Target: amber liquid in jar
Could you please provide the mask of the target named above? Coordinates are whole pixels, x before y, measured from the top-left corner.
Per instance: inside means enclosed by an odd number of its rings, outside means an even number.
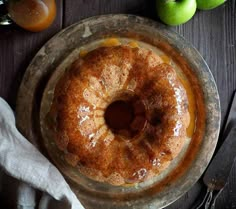
[[[56,7],[55,0],[9,0],[8,3],[8,11],[11,18],[16,24],[25,29],[31,31],[36,32],[41,31],[47,28],[51,25],[55,18],[56,14]]]

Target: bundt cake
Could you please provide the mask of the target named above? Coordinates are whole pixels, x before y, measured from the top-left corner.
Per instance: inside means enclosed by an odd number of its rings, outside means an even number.
[[[184,88],[180,81],[174,68],[164,62],[160,57],[150,50],[126,45],[108,47],[100,47],[89,52],[84,56],[78,58],[62,76],[56,85],[52,104],[48,115],[54,122],[51,128],[54,134],[54,140],[58,148],[64,153],[63,158],[66,162],[91,179],[116,185],[121,185],[129,183],[139,183],[156,175],[168,167],[170,163],[180,152],[186,140],[186,130],[189,124],[188,99]]]

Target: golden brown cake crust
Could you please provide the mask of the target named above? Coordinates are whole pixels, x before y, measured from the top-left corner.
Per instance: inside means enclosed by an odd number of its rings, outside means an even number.
[[[181,83],[178,79],[175,71],[170,65],[163,63],[162,59],[151,51],[139,48],[133,48],[126,46],[116,46],[112,47],[102,47],[89,52],[86,56],[75,61],[68,71],[64,74],[56,86],[52,106],[48,116],[55,118],[55,124],[53,125],[54,139],[59,149],[65,152],[64,159],[73,166],[77,166],[80,172],[89,177],[95,180],[110,183],[116,185],[121,185],[125,183],[134,183],[143,181],[159,173],[168,166],[172,159],[176,157],[181,150],[186,139],[186,129],[189,123],[188,102],[186,93]],[[138,112],[140,101],[145,107],[145,124],[139,134],[129,139],[121,135],[115,133],[108,127],[104,118],[105,111],[109,104],[121,98],[125,100],[126,94],[128,98],[132,95],[139,99],[135,103]],[[135,129],[143,118],[141,116],[136,118],[131,125]],[[137,113],[138,116],[144,113]]]

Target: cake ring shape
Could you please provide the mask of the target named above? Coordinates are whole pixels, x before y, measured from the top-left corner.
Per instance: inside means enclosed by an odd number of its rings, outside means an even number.
[[[163,62],[161,58],[150,50],[121,45],[109,47],[100,47],[90,52],[83,57],[79,57],[63,75],[57,83],[50,111],[47,115],[48,125],[53,133],[53,139],[58,147],[64,154],[64,160],[73,167],[77,167],[80,172],[91,179],[116,185],[122,185],[128,183],[138,183],[157,175],[168,167],[170,163],[180,152],[187,138],[186,133],[190,119],[188,109],[188,101],[186,92],[173,67]]]

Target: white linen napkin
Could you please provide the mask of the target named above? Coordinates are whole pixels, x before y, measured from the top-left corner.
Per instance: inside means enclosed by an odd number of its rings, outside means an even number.
[[[65,209],[85,209],[70,188],[61,174],[55,166],[50,163],[48,159],[43,156],[27,139],[20,134],[15,125],[15,118],[13,112],[8,104],[0,97],[0,173],[2,168],[8,175],[20,180],[19,184],[17,188],[18,200],[17,208],[22,209],[34,209],[35,205],[35,189],[45,192],[40,201],[39,205],[39,209],[47,209],[51,204],[51,208],[61,208],[60,205]],[[54,203],[50,202],[54,197]],[[1,174],[0,176],[0,182],[1,180]]]

